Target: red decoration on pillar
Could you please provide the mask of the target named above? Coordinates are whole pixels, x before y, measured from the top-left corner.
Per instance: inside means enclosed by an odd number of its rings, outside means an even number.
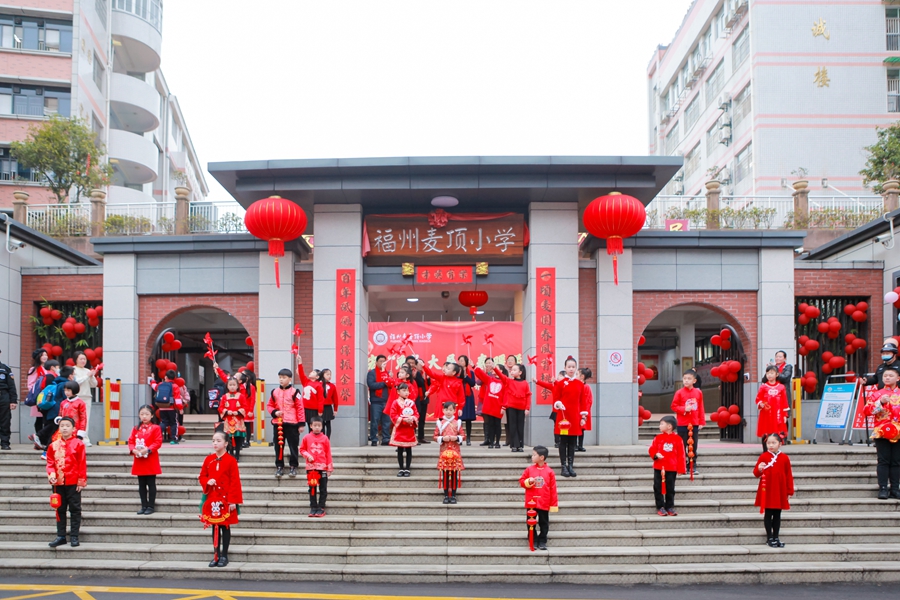
[[[336,354],[333,372],[334,376],[332,382],[336,387],[339,405],[353,404],[355,400],[355,365],[358,354],[356,344],[356,324],[355,309],[356,273],[355,269],[337,269],[336,274],[336,313],[335,344]]]
[[[280,289],[279,257],[284,256],[284,243],[298,238],[304,233],[307,223],[307,216],[300,206],[279,196],[272,196],[255,202],[248,208],[244,218],[245,224],[249,232],[256,237],[268,242],[268,255],[275,257],[275,268],[276,286]]]
[[[536,355],[541,357],[536,374],[540,381],[551,383],[556,380],[553,360],[556,350],[556,287],[555,268],[549,267],[537,267],[535,273],[535,296],[534,323]],[[537,392],[536,404],[553,404],[551,391],[541,387]]]
[[[617,255],[623,253],[623,238],[633,236],[638,233],[645,223],[646,219],[646,209],[639,199],[616,192],[612,192],[608,195],[596,198],[587,207],[583,216],[583,221],[587,231],[596,237],[606,240],[608,255],[613,255],[614,277],[615,284],[618,285],[617,262]]]
[[[476,320],[475,316],[478,308],[487,303],[489,297],[486,291],[464,291],[459,293],[459,302],[463,305],[468,307],[473,321]]]

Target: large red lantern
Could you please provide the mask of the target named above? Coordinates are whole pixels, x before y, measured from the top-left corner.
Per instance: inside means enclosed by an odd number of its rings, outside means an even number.
[[[478,308],[484,305],[488,300],[488,294],[484,291],[479,291],[464,291],[459,293],[459,302],[463,305],[468,307],[473,321],[476,321],[475,316]]]
[[[642,202],[636,198],[616,192],[612,192],[608,195],[596,198],[589,204],[584,213],[583,221],[588,232],[595,236],[606,240],[608,255],[613,255],[614,277],[615,284],[618,285],[617,262],[617,255],[623,254],[623,238],[634,236],[644,226],[646,219],[646,211]]]
[[[275,268],[276,286],[280,289],[279,257],[284,256],[284,243],[298,238],[304,233],[307,223],[307,216],[301,207],[295,203],[277,196],[272,196],[253,203],[248,209],[244,218],[245,225],[251,234],[268,242],[268,255],[275,257]]]

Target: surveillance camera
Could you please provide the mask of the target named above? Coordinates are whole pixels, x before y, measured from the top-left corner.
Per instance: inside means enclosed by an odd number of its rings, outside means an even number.
[[[441,292],[441,297],[445,299],[449,298],[450,296],[450,292],[446,291],[442,291],[444,292]]]
[[[893,237],[892,233],[889,232],[875,237],[874,241],[879,243],[886,244],[891,241]]]
[[[10,248],[20,249],[26,247],[26,243],[23,242],[19,240],[11,239],[9,243]]]

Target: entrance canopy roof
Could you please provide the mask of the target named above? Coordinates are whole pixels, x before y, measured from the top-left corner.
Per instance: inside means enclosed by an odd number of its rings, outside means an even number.
[[[375,208],[422,209],[429,206],[432,197],[451,194],[461,202],[454,210],[471,210],[522,209],[530,202],[582,202],[613,190],[634,196],[646,203],[651,201],[682,165],[683,157],[641,156],[512,156],[468,157],[426,157],[272,160],[209,163],[208,170],[243,206],[270,195],[279,195],[302,203],[337,204],[362,204],[368,212]]]

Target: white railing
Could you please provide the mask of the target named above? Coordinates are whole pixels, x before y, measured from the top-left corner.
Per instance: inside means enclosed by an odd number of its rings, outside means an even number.
[[[146,21],[158,31],[161,32],[162,16],[162,4],[161,0],[114,0],[112,8],[117,11],[126,12],[134,15]]]
[[[190,204],[189,219],[189,228],[192,233],[237,233],[246,232],[244,221],[245,209],[236,202],[198,202]]]
[[[91,203],[76,203],[74,204],[63,204],[29,205],[27,210],[26,225],[42,233],[55,237],[65,237],[88,236],[91,232]]]
[[[896,51],[900,50],[900,18],[890,17],[886,19],[886,51]]]
[[[698,210],[697,214],[707,206],[707,200],[705,195],[696,196],[674,195],[658,195],[647,207],[647,219],[645,223],[645,228],[654,229],[664,229],[666,219],[682,219]]]
[[[105,235],[134,235],[173,234],[175,229],[175,202],[148,202],[146,203],[120,204],[107,204],[103,231]]]

